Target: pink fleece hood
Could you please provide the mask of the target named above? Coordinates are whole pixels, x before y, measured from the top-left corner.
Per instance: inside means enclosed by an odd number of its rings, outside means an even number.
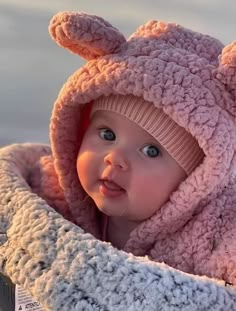
[[[187,29],[173,23],[167,23],[153,20],[140,27],[128,40],[110,24],[100,17],[83,13],[63,12],[54,16],[50,23],[49,30],[52,37],[59,45],[87,60],[86,64],[75,72],[63,86],[55,103],[51,119],[50,130],[53,156],[55,160],[55,168],[71,212],[76,223],[86,228],[92,233],[99,237],[99,231],[95,220],[96,208],[91,201],[84,201],[85,194],[79,182],[76,170],[76,159],[81,142],[81,111],[86,104],[103,95],[118,94],[123,95],[130,94],[141,97],[161,109],[195,138],[204,152],[205,157],[201,165],[197,167],[171,196],[168,202],[150,218],[133,231],[124,249],[140,255],[146,254],[150,250],[157,239],[162,240],[178,231],[211,200],[228,185],[235,168],[236,132],[236,41],[225,47],[216,39]]]

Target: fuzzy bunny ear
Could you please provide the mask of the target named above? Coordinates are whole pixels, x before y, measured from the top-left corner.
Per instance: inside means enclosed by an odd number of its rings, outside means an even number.
[[[224,84],[225,84],[226,88],[229,92],[233,100],[234,104],[229,107],[227,107],[227,109],[235,118],[236,116],[236,41],[235,41],[225,47],[222,52],[219,58],[219,66],[217,69],[216,74],[216,78],[222,82]]]
[[[49,26],[49,32],[54,41],[59,45],[65,48],[87,60],[93,59],[108,54],[116,52],[122,43],[126,41],[125,37],[117,29],[100,17],[83,13],[71,12],[60,12],[51,19]]]

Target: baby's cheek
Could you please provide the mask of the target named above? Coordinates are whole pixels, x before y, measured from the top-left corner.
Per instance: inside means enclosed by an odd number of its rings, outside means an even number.
[[[77,158],[76,169],[77,167],[77,174],[82,185],[83,187],[86,182],[86,176],[90,175],[87,173],[88,168],[86,156],[85,154],[79,154]]]
[[[137,197],[136,195],[137,200],[141,203],[141,202],[146,206],[148,210],[150,209],[151,211],[154,210],[153,212],[161,206],[167,200],[168,196],[168,194],[165,188],[159,183],[153,180],[149,180],[141,179],[136,185],[136,191]]]
[[[149,194],[150,185],[147,183],[146,183],[144,179],[140,178],[136,178],[136,180],[131,183],[131,188],[133,196],[133,200],[134,199],[138,202],[148,202],[146,201],[149,197],[150,193]]]

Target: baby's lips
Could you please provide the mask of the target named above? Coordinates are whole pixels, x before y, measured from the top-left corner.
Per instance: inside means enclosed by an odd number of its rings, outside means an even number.
[[[108,178],[102,178],[101,180],[105,185],[105,186],[111,190],[124,190],[119,184],[112,180]]]
[[[125,190],[123,189],[118,185],[112,181],[104,180],[103,181],[104,183],[107,188],[111,190]]]

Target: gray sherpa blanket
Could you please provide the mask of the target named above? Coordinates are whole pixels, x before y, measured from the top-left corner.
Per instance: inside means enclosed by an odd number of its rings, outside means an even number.
[[[31,189],[30,180],[32,169],[41,156],[50,154],[50,149],[47,145],[23,144],[10,146],[0,149],[0,272],[8,276],[15,283],[26,289],[47,310],[113,310],[151,310],[236,310],[236,289],[226,284],[222,281],[187,274],[174,269],[162,263],[155,263],[146,258],[136,257],[114,248],[109,244],[95,239],[92,235],[85,233],[82,229],[65,219]]]

